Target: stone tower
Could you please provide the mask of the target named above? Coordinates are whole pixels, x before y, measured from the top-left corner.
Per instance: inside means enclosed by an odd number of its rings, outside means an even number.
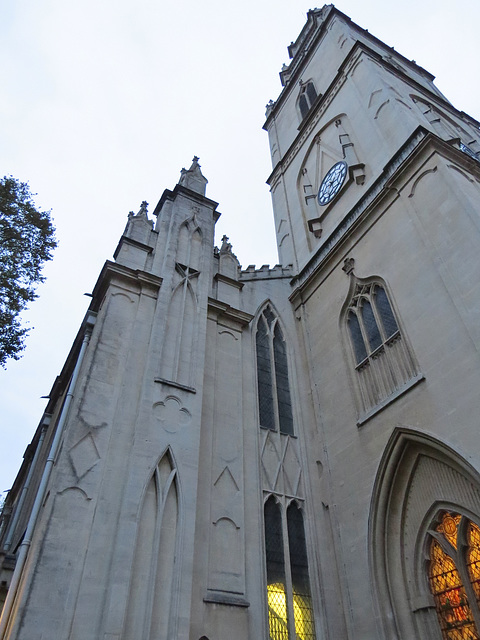
[[[214,248],[217,203],[205,196],[207,183],[196,156],[173,190],[165,190],[150,220],[146,203],[130,214],[112,262],[107,261],[94,288],[90,306],[5,505],[0,534],[4,607],[0,625],[0,640],[244,640],[480,639],[480,447],[478,440],[480,237],[479,122],[454,108],[436,88],[429,73],[364,30],[331,5],[310,11],[301,34],[289,48],[291,62],[281,70],[282,92],[265,113],[274,170],[269,178],[281,265],[242,270],[227,237]]]

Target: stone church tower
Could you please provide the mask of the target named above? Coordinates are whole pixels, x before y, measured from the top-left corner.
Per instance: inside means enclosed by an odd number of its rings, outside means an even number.
[[[304,29],[289,49],[291,62],[281,70],[282,92],[267,108],[266,123],[274,169],[269,177],[281,265],[242,270],[226,236],[219,249],[213,246],[218,204],[206,196],[206,182],[196,156],[173,190],[165,190],[150,219],[146,203],[130,216],[112,261],[107,261],[94,288],[90,306],[5,505],[0,536],[1,590],[4,601],[0,640],[378,640],[480,639],[480,443],[479,439],[480,337],[480,201],[479,122],[454,108],[436,88],[429,73],[350,21],[331,5],[309,11]]]

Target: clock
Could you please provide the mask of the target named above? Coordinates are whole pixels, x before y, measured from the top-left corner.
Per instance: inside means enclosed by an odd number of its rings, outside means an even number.
[[[322,206],[324,206],[331,202],[337,195],[343,185],[347,175],[347,171],[348,167],[346,161],[340,161],[331,167],[323,179],[318,192],[318,203]]]

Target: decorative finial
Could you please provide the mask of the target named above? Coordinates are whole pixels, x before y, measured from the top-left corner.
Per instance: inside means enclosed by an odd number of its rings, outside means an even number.
[[[198,156],[194,156],[191,165],[189,169],[182,168],[179,184],[202,195],[205,195],[205,191],[208,180],[203,176],[198,162],[199,158]]]
[[[344,261],[344,265],[341,269],[348,275],[354,274],[353,273],[355,261],[354,258],[346,258]]]
[[[221,254],[222,253],[232,253],[232,247],[231,243],[228,243],[229,238],[225,235],[222,238],[222,245],[220,249]]]

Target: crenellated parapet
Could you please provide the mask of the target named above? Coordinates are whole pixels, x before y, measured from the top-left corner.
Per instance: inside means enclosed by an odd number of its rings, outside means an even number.
[[[239,279],[241,281],[263,280],[267,279],[290,278],[294,276],[292,264],[283,266],[278,264],[270,268],[270,265],[263,265],[257,269],[255,265],[249,265],[245,270],[240,270]]]

